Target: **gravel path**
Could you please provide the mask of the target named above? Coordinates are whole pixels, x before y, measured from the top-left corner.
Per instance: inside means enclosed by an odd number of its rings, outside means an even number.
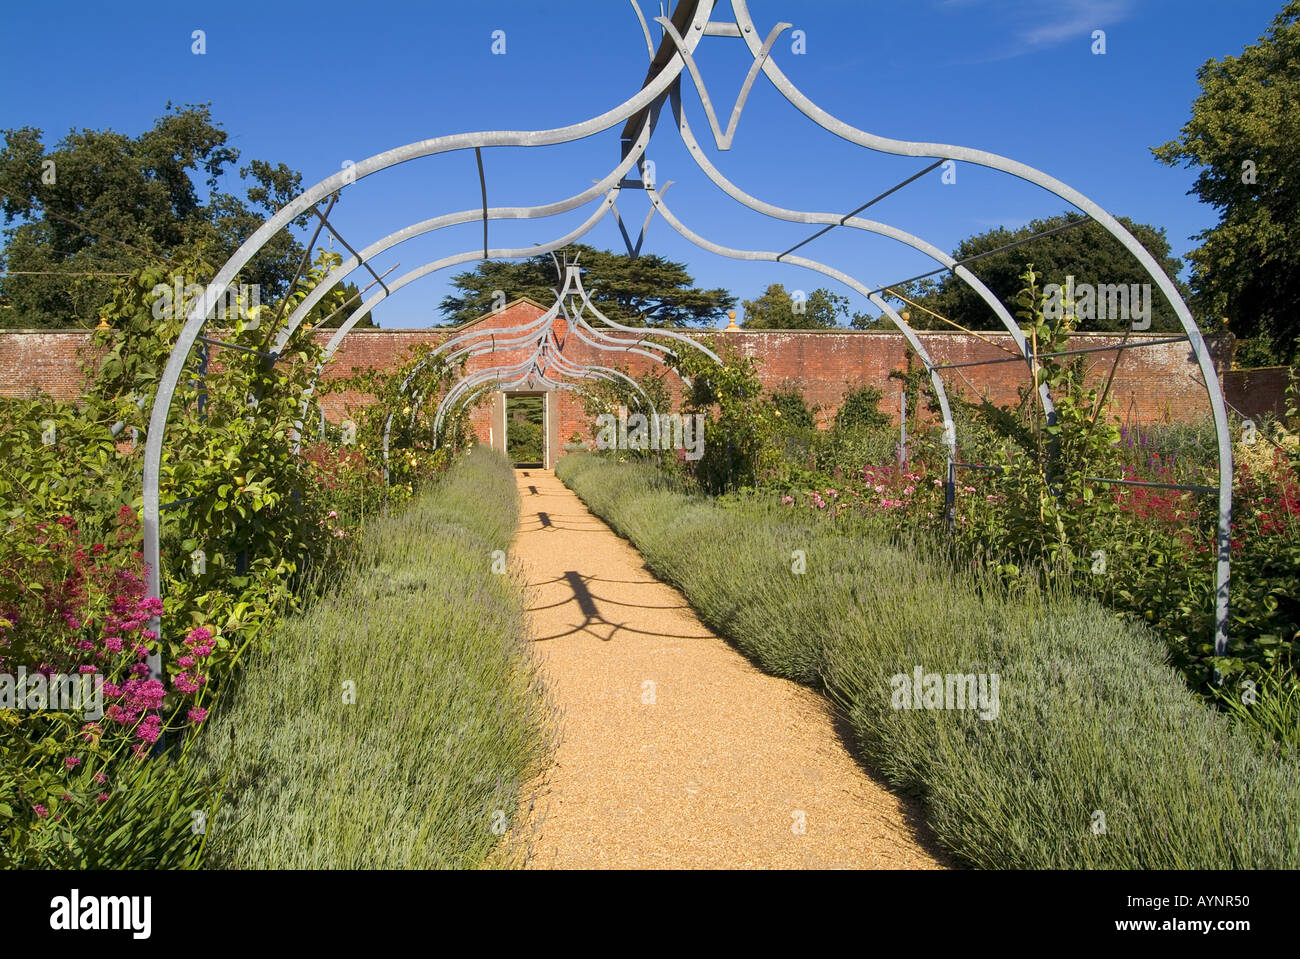
[[[796,684],[764,674],[702,625],[679,592],[653,578],[636,551],[593,515],[550,471],[517,469],[522,521],[512,550],[528,576],[533,647],[563,721],[554,767],[532,786],[536,804],[527,827],[533,868],[747,868],[941,868],[932,844],[918,842],[917,810],[867,775],[846,749],[822,697]]]

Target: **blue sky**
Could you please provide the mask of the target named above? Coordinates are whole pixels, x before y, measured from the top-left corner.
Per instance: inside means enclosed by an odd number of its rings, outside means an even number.
[[[74,126],[140,133],[172,103],[207,102],[244,156],[289,164],[310,184],[372,154],[415,140],[473,130],[550,128],[575,123],[616,106],[638,91],[648,65],[645,43],[628,0],[317,3],[231,2],[220,5],[147,2],[18,4],[5,13],[11,40],[0,63],[0,127],[42,127],[48,147]],[[1266,31],[1282,0],[918,0],[870,3],[851,0],[749,0],[760,33],[784,19],[806,34],[806,54],[793,54],[788,31],[773,52],[782,69],[816,104],[859,128],[885,136],[979,147],[1035,166],[1070,184],[1114,213],[1166,228],[1176,256],[1196,245],[1189,237],[1215,223],[1215,212],[1187,194],[1195,174],[1157,164],[1148,149],[1176,136],[1197,93],[1196,70],[1207,58],[1236,54]],[[924,161],[881,156],[839,140],[801,116],[760,76],[729,151],[717,151],[693,85],[684,86],[689,121],[717,167],[749,192],[784,206],[843,214],[927,165]],[[1005,175],[962,166],[955,185],[943,185],[938,170],[872,208],[871,214],[950,250],[969,234],[1062,212],[1064,201]],[[357,248],[411,222],[480,203],[473,151],[417,160],[347,188],[331,219]],[[808,234],[809,228],[760,218],[719,192],[690,161],[670,121],[661,123],[650,149],[659,182],[675,181],[665,199],[686,224],[719,244],[782,251]],[[619,161],[619,126],[576,144],[484,151],[489,205],[532,205],[569,197],[609,171]],[[642,249],[686,262],[698,283],[751,299],[775,281],[792,290],[836,285],[796,267],[725,260],[694,247],[656,217]],[[856,231],[834,231],[800,251],[879,285],[927,271],[934,263],[914,251]],[[716,108],[725,120],[751,60],[739,39],[705,38],[696,54]],[[425,326],[440,320],[436,305],[449,289],[447,271],[406,287],[375,310],[381,326]],[[481,224],[469,224],[405,244],[375,262],[400,274],[437,257],[481,247]],[[490,245],[525,247],[567,233],[591,212],[592,207],[540,221],[492,223]],[[646,196],[625,190],[618,205],[631,230],[640,229]],[[621,250],[617,226],[607,217],[585,242]],[[192,54],[192,31],[206,32],[206,54]],[[1091,35],[1105,30],[1107,54],[1093,55]],[[495,30],[505,30],[506,55],[491,53]],[[648,20],[659,13],[659,0],[640,0]],[[730,2],[719,0],[713,19],[731,18]]]

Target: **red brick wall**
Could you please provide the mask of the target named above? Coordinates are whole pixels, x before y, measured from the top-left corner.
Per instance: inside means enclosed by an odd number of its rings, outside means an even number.
[[[761,379],[770,389],[789,384],[799,387],[810,404],[822,405],[822,420],[831,417],[846,389],[867,382],[884,390],[883,408],[896,414],[899,384],[887,375],[906,366],[907,344],[901,333],[844,331],[714,331],[690,335],[706,337],[758,360]],[[1209,411],[1198,369],[1185,342],[1126,350],[1122,356],[1113,388],[1113,406],[1128,418],[1140,422],[1195,419]],[[43,390],[60,400],[76,400],[83,383],[78,358],[89,337],[82,331],[40,332],[0,331],[0,396],[24,396]],[[367,368],[395,368],[407,361],[411,346],[440,343],[450,335],[447,330],[360,330],[349,333],[323,376],[330,381]],[[996,404],[1012,403],[1029,378],[1023,361],[943,371],[950,394],[986,395]],[[922,340],[935,363],[958,363],[1004,356],[1015,346],[1007,334],[920,333]],[[655,364],[645,357],[602,352],[564,334],[564,320],[556,319],[555,329],[569,361],[625,368],[634,377]],[[567,391],[559,396],[560,443],[576,432],[590,434],[580,398]],[[545,312],[528,301],[511,304],[502,314],[479,321],[484,328],[510,330]],[[348,391],[325,400],[326,416],[336,421],[371,398]],[[470,361],[469,372],[525,359],[532,348],[504,349]],[[1243,390],[1254,401],[1279,390],[1275,377],[1249,381]],[[1092,377],[1108,375],[1115,352],[1088,354]],[[473,421],[477,435],[486,442],[490,423],[490,403],[477,408]],[[1074,337],[1075,348],[1116,343],[1117,337],[1085,334]],[[313,334],[325,340],[332,330]],[[1160,338],[1135,336],[1129,342]],[[1227,345],[1211,343],[1213,351]]]
[[[1226,402],[1242,415],[1256,417],[1267,414],[1281,418],[1285,413],[1285,394],[1288,384],[1290,371],[1288,367],[1272,367],[1252,370],[1230,371],[1220,374]]]

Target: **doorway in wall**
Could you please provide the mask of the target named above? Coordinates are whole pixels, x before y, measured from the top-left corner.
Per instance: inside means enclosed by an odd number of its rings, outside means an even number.
[[[545,393],[506,393],[506,455],[516,467],[544,468],[546,464],[545,445],[547,431]]]

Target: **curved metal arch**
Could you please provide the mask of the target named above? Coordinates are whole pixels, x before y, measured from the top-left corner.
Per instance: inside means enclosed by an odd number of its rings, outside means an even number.
[[[1032,375],[1035,363],[1025,336],[1004,305],[976,275],[945,252],[922,239],[901,229],[858,216],[846,218],[834,214],[799,211],[770,204],[749,194],[719,171],[709,159],[692,133],[681,102],[680,87],[673,86],[671,101],[679,132],[693,159],[709,179],[734,200],[759,213],[782,220],[812,224],[836,224],[888,237],[922,252],[954,272],[989,306],[1010,335],[1024,357]],[[1055,410],[1047,384],[1041,384],[1038,391],[1049,423],[1055,422]]]
[[[573,287],[587,308],[612,328],[637,334],[644,345],[661,349],[668,349],[645,338],[650,334],[678,340],[704,353],[721,366],[722,361],[715,353],[693,339],[668,329],[628,327],[609,319],[595,306],[582,284],[580,268],[571,264],[566,271],[563,288],[557,299],[557,304]],[[497,258],[512,258],[552,251],[562,247],[586,234],[613,205],[619,190],[617,186],[609,191],[601,209],[576,230],[557,241],[530,248],[524,253],[517,251],[489,251]],[[418,268],[391,284],[389,290],[393,292],[411,282],[447,266],[479,258],[476,252],[437,260]],[[321,366],[326,362],[355,324],[382,296],[377,296],[359,306],[331,338],[323,352]],[[451,344],[450,339],[424,358],[412,371],[412,376]],[[586,329],[597,336],[607,336],[580,318]],[[471,330],[461,336],[466,338],[483,335],[486,330]],[[557,305],[544,316],[552,321],[558,313]],[[308,402],[312,393],[308,390],[304,394]]]
[[[531,256],[565,246],[589,232],[609,210],[613,202],[612,198],[607,198],[590,218],[573,231],[557,239],[535,247],[488,250],[489,258],[511,259]],[[327,343],[314,373],[312,383],[304,392],[302,404],[304,413],[314,391],[315,384],[324,366],[356,323],[380,300],[388,294],[373,297],[360,305],[338,329]],[[392,293],[416,280],[450,266],[482,259],[481,251],[473,251],[446,257],[429,263],[410,272],[388,286]],[[296,427],[301,430],[301,421]]]
[[[525,341],[543,328],[550,335],[549,325],[562,313],[572,330],[576,330],[580,339],[599,350],[629,352],[646,356],[672,369],[661,357],[639,348],[640,344],[664,351],[673,356],[677,355],[667,347],[646,339],[648,331],[627,327],[623,328],[640,334],[639,339],[632,344],[591,327],[579,311],[576,319],[568,313],[564,300],[571,290],[576,291],[584,303],[605,320],[612,323],[595,307],[582,283],[580,269],[574,264],[565,273],[563,287],[557,291],[553,289],[556,299],[551,309],[523,327],[507,332],[503,337],[511,347]],[[446,341],[417,362],[399,388],[399,395],[405,392],[416,375],[427,365],[440,357],[443,351],[454,345],[494,332],[496,328],[489,327],[472,330]],[[721,363],[720,359],[709,349],[691,339],[672,332],[655,329],[654,332],[676,337],[706,354],[716,362]],[[491,348],[470,347],[449,355],[447,359],[472,356],[494,351],[498,345],[494,339]],[[385,455],[387,451],[394,413],[390,411],[386,419],[383,433]],[[591,340],[583,332],[583,328],[597,337],[602,337],[612,345],[606,346]],[[346,331],[342,327],[336,337],[340,342]],[[683,381],[690,385],[690,380],[683,376]]]
[[[654,406],[645,390],[635,380],[619,371],[599,365],[570,363],[556,344],[556,349],[544,356],[565,375],[577,375],[581,370],[604,371],[624,379],[640,393],[653,410]],[[475,355],[496,351],[497,345],[493,344],[485,349],[481,345],[469,348],[476,351]],[[667,368],[672,369],[654,354],[629,348],[625,352],[638,352],[659,362]],[[417,416],[425,398],[421,396],[413,405],[412,420]],[[624,352],[620,348],[592,343],[595,348],[612,352]],[[387,451],[388,427],[394,414],[390,413],[387,419],[385,431],[385,451]],[[438,429],[438,421],[435,420],[435,434]],[[549,337],[554,342],[553,332]],[[534,353],[540,357],[540,350]]]
[[[469,401],[470,396],[497,381],[502,371],[515,369],[511,367],[499,367],[475,375],[460,384],[443,399],[436,413],[434,425],[435,438],[441,431],[443,421],[449,412]],[[589,366],[584,368],[561,372],[565,375],[581,378],[596,378],[615,383],[617,377],[623,379],[640,393],[653,414],[657,413],[655,406],[641,386],[625,374],[610,368],[598,366]],[[516,385],[536,381],[538,377],[527,375],[497,388],[506,391]],[[577,390],[576,385],[552,381],[543,377],[542,381],[552,389]]]
[[[620,346],[615,344],[626,343],[611,336],[603,342],[589,336],[587,330],[598,334],[600,333],[581,321],[580,310],[577,318],[571,317],[566,309],[562,309],[563,314],[570,324],[569,329],[583,342],[595,349],[606,352],[620,352],[648,357],[676,374],[690,388],[691,380],[670,364],[659,354],[642,349],[637,345]],[[652,346],[659,346],[667,356],[675,357],[676,353],[666,348],[643,339],[636,342]]]
[[[544,354],[544,341],[539,343],[529,359],[512,366],[500,366],[481,371],[462,380],[462,384],[475,385],[497,375],[503,370],[512,371],[530,363],[536,364],[539,359],[543,359],[558,367],[564,375],[583,376],[585,370],[598,371],[620,377],[633,386],[645,399],[653,411],[654,405],[642,387],[629,377],[619,371],[590,364],[583,366],[568,361],[559,350]],[[434,422],[434,435],[439,434],[446,409],[460,391],[461,383],[451,389],[440,403]]]
[[[591,311],[599,320],[616,330],[644,335],[657,335],[680,341],[704,353],[720,366],[724,363],[719,356],[702,344],[674,330],[660,327],[650,328],[637,328],[624,325],[610,319],[602,313],[591,300],[581,281],[581,277],[578,266],[569,265],[566,272],[566,290],[568,282],[568,277],[576,274],[575,281],[577,290],[585,307]],[[653,185],[647,182],[646,189],[649,195],[656,196]],[[588,325],[588,329],[597,332],[594,328]]]
[[[1181,323],[1202,374],[1215,423],[1219,449],[1219,507],[1216,567],[1216,655],[1226,655],[1229,606],[1233,456],[1226,408],[1214,364],[1193,316],[1176,288],[1154,257],[1105,209],[1080,192],[1040,170],[990,152],[946,144],[903,141],[875,135],[849,125],[821,109],[789,80],[770,56],[762,56],[761,69],[790,104],[826,130],[850,142],[879,152],[902,156],[933,157],[963,161],[1008,173],[1042,188],[1067,201],[1101,225],[1136,258],[1163,293]],[[762,51],[755,35],[755,28],[745,0],[730,0],[740,34],[756,61]]]
[[[279,352],[308,314],[329,291],[353,272],[384,252],[413,238],[435,232],[450,226],[487,219],[539,219],[557,215],[577,209],[606,193],[623,179],[636,163],[648,145],[653,131],[654,113],[648,113],[638,138],[632,145],[624,159],[608,174],[588,189],[558,202],[528,207],[474,208],[421,221],[394,232],[361,250],[358,256],[351,256],[328,274],[292,312],[277,336],[271,351]],[[377,303],[391,292],[391,288],[370,303]]]
[[[753,81],[760,68],[791,104],[825,129],[855,144],[893,155],[943,157],[998,169],[1037,185],[1068,201],[1108,230],[1136,257],[1174,308],[1203,375],[1214,416],[1219,445],[1219,513],[1216,604],[1216,653],[1226,648],[1229,587],[1232,453],[1225,406],[1214,367],[1198,328],[1169,277],[1142,246],[1109,213],[1075,190],[1036,169],[987,152],[952,146],[893,140],[863,132],[825,113],[792,85],[770,56],[772,41],[788,24],[778,24],[764,43],[760,44],[744,0],[731,0],[736,19],[735,35],[745,40],[754,61],[725,134],[720,129],[691,54],[704,34],[716,0],[698,0],[689,26],[680,33],[671,23],[664,26],[676,46],[635,97],[599,116],[575,125],[543,131],[462,134],[423,141],[377,155],[312,187],[266,221],[228,260],[190,312],[160,380],[151,415],[145,453],[143,522],[150,596],[160,595],[158,498],[162,447],[170,405],[190,352],[209,315],[239,271],[271,237],[325,197],[348,184],[394,164],[446,151],[496,145],[539,146],[586,137],[645,111],[655,114],[665,94],[679,83],[682,70],[689,68],[721,146],[725,150]],[[893,310],[867,293],[870,300],[892,317],[927,366],[934,384],[937,371],[910,329]],[[934,385],[945,417],[945,437],[951,456],[956,444],[941,380]],[[845,282],[852,278],[810,260],[782,256],[781,260],[814,269]],[[686,238],[707,250],[711,242],[690,233],[675,217],[669,222]],[[723,255],[754,253],[734,250],[710,245]],[[667,213],[660,195],[650,193],[660,213]],[[631,333],[640,331],[607,321],[609,327]],[[151,670],[158,675],[157,656],[149,658]]]
[[[661,69],[638,93],[620,105],[580,123],[539,131],[483,131],[428,139],[376,154],[313,185],[266,220],[227,260],[190,311],[160,377],[150,416],[143,466],[142,520],[148,596],[161,599],[160,538],[160,491],[162,448],[171,404],[189,354],[221,297],[241,270],[270,239],[327,196],[378,171],[414,159],[462,149],[496,146],[546,146],[585,138],[627,120],[659,99],[685,67],[681,54],[674,54]],[[686,43],[692,49],[701,39],[715,0],[702,0],[694,15]],[[151,676],[161,675],[161,655],[156,653],[148,657]],[[157,631],[161,617],[155,617],[150,624]]]
[[[742,250],[717,244],[691,231],[668,209],[652,185],[647,184],[646,188],[656,209],[677,232],[689,241],[703,249],[728,258],[755,261],[784,262],[816,271],[836,279],[865,296],[892,319],[927,368],[943,422],[943,441],[950,463],[956,460],[955,429],[943,380],[916,333],[890,305],[853,277],[834,268],[813,260],[796,256],[782,257],[775,252]]]
[[[540,333],[539,347],[551,333],[550,326],[562,311],[568,321],[572,323],[564,307],[563,298],[570,288],[567,276],[564,289],[556,293],[556,301],[550,309],[522,327],[502,330],[495,327],[479,327],[448,339],[416,363],[400,385],[398,395],[404,394],[416,376],[430,363],[440,359],[451,362],[487,352],[493,352],[497,348],[496,333],[502,332],[502,346],[510,348],[524,344]],[[485,350],[481,344],[475,344],[443,357],[443,352],[451,347],[485,336],[491,335],[491,343]],[[386,417],[383,433],[384,452],[386,463],[392,421],[394,414],[391,410]]]
[[[558,383],[545,376],[535,362],[540,354],[540,348],[528,360],[518,364],[497,366],[480,371],[462,380],[450,389],[439,405],[435,415],[434,430],[435,436],[441,430],[443,417],[461,395],[477,386],[498,381],[505,375],[515,375],[520,377],[502,389],[528,382],[539,382],[551,389],[558,388]]]

